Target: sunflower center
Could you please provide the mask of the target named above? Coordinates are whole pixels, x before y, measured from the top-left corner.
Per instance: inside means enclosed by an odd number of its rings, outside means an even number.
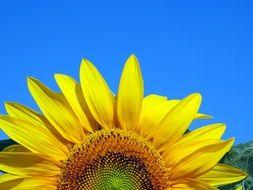
[[[149,142],[132,132],[125,131],[118,129],[107,130],[103,129],[87,136],[83,143],[75,145],[71,151],[69,157],[65,162],[59,180],[58,190],[119,190],[164,190],[168,185],[168,172],[165,167],[160,155]]]

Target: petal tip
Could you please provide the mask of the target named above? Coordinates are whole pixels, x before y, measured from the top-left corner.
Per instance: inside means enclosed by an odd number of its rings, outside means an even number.
[[[202,101],[202,97],[200,93],[193,93],[189,95],[184,98],[186,101],[187,102],[191,102],[197,105],[198,109]]]
[[[137,59],[136,55],[133,53],[128,57],[132,59]]]
[[[128,58],[125,65],[129,65],[127,64],[132,65],[138,68],[140,67],[139,64],[137,57],[136,58],[135,54],[131,54]]]
[[[88,59],[84,58],[81,60],[81,67],[87,65],[91,64],[91,63]]]
[[[37,82],[38,82],[38,79],[37,79],[33,77],[29,76],[28,78],[27,76],[27,80],[28,88],[31,84],[32,85]]]
[[[91,72],[93,70],[97,70],[95,66],[87,59],[83,58],[81,62],[80,69],[80,73],[84,73]]]
[[[235,137],[231,137],[233,138],[230,138],[227,140],[226,141],[228,145],[229,149],[230,151],[230,149],[233,145],[235,141]]]
[[[196,98],[202,99],[202,95],[198,92],[194,92],[196,93],[192,93],[191,95]]]
[[[55,73],[54,76],[54,77],[56,81],[60,78],[65,76],[64,75],[60,73]]]
[[[4,104],[5,107],[7,107],[11,105],[11,102],[5,101]]]

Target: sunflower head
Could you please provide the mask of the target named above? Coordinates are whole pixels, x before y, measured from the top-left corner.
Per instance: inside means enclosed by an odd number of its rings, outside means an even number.
[[[8,136],[18,143],[18,145],[11,145],[0,153],[0,168],[5,174],[0,177],[0,189],[38,189],[61,190],[155,190],[192,189],[217,189],[218,186],[239,181],[245,178],[246,174],[232,167],[217,163],[232,146],[234,139],[222,140],[221,137],[225,129],[225,125],[219,123],[205,126],[185,134],[192,120],[210,118],[210,116],[198,112],[201,102],[201,94],[193,93],[182,99],[169,99],[163,96],[152,94],[144,96],[144,86],[140,66],[136,57],[132,54],[127,60],[120,79],[118,91],[114,96],[98,69],[89,61],[83,58],[80,69],[80,83],[66,75],[56,73],[55,78],[61,92],[56,92],[50,89],[35,78],[28,78],[28,89],[42,112],[37,112],[23,105],[12,102],[6,102],[7,115],[0,116],[0,127]]]

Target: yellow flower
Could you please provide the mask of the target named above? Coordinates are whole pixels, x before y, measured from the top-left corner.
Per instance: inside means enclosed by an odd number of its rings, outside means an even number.
[[[217,186],[235,182],[245,178],[246,174],[232,167],[217,163],[232,146],[234,139],[222,140],[220,139],[225,129],[225,124],[214,124],[202,127],[189,133],[184,134],[194,119],[208,118],[209,116],[197,112],[201,102],[201,95],[197,93],[192,94],[181,100],[169,100],[165,97],[153,94],[144,97],[143,79],[137,58],[132,54],[126,62],[121,77],[117,95],[113,94],[104,80],[93,64],[86,60],[82,60],[80,71],[80,84],[70,77],[62,74],[56,74],[55,79],[62,93],[55,92],[51,90],[36,79],[28,77],[28,88],[43,114],[37,112],[20,104],[8,102],[6,104],[7,115],[0,116],[0,126],[5,133],[19,144],[10,146],[0,153],[0,168],[5,174],[0,176],[0,189],[27,190],[45,189],[50,190],[140,190],[193,189],[216,189]]]

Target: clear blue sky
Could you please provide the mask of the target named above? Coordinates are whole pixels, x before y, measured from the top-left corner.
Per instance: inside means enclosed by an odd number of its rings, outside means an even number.
[[[116,92],[121,71],[125,60],[132,53],[136,54],[141,64],[145,83],[145,94],[156,93],[173,98],[181,98],[192,92],[200,92],[204,96],[201,111],[213,115],[215,119],[207,121],[195,122],[192,128],[209,123],[218,122],[228,123],[225,138],[236,136],[236,143],[253,140],[253,126],[252,122],[253,96],[253,1],[164,1],[93,1],[14,1],[10,0],[0,2],[0,106],[0,113],[5,113],[4,106],[4,101],[16,101],[37,109],[37,108],[26,87],[26,76],[32,76],[37,77],[52,88],[58,90],[53,77],[53,73],[66,73],[78,79],[78,72],[81,58],[88,58],[97,66],[102,73],[114,92]],[[7,138],[1,133],[0,138]]]

